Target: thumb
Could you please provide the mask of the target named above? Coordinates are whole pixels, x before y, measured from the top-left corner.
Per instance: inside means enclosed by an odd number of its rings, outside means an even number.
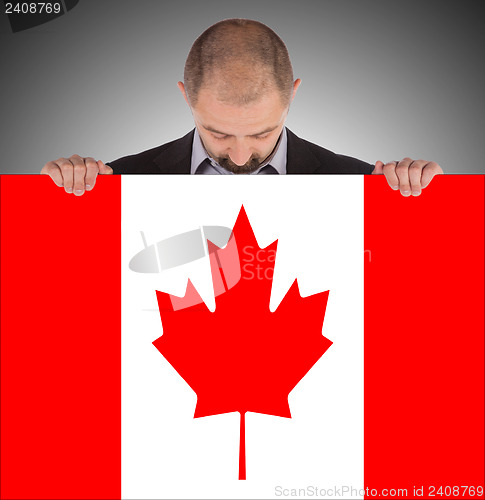
[[[375,167],[372,173],[373,174],[383,174],[383,169],[384,163],[381,161],[377,161],[375,165]]]
[[[113,174],[113,169],[110,167],[106,165],[100,160],[97,161],[100,175],[101,174]]]

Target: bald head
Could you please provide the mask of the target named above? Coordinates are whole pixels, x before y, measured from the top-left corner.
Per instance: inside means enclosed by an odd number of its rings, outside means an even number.
[[[242,106],[255,103],[270,92],[278,91],[283,105],[289,105],[293,91],[293,72],[287,48],[275,32],[265,25],[257,21],[242,19],[230,19],[216,23],[199,36],[192,46],[185,65],[184,82],[187,97],[191,105],[196,106],[200,89],[209,89],[216,94],[219,101],[228,104]]]

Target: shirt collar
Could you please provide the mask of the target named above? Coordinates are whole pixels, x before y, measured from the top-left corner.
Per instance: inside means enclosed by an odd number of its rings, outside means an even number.
[[[280,174],[286,174],[287,158],[287,136],[286,127],[284,127],[274,151],[254,173],[257,174],[261,169],[269,164]],[[202,142],[199,134],[197,128],[195,130],[193,142],[191,162],[191,174],[195,174],[198,168],[207,158],[214,167],[220,169],[222,168],[210,156],[206,150]]]

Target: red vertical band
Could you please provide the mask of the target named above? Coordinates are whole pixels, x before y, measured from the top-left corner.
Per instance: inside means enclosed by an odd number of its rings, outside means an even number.
[[[413,489],[423,487],[424,499],[443,486],[442,497],[453,491],[446,487],[483,486],[484,478],[484,176],[439,176],[419,197],[406,199],[389,189],[383,176],[365,178],[365,342],[364,404],[365,486],[377,490],[407,488],[407,498],[420,497]],[[463,487],[458,495],[450,494],[456,498],[469,498]]]
[[[246,480],[246,462],[245,439],[245,412],[241,411],[240,414],[240,433],[239,456],[239,477],[238,475],[239,480]]]
[[[95,189],[79,198],[67,194],[45,176],[1,176],[1,498],[57,498],[121,498],[121,290],[120,263],[121,181],[119,177],[99,178]]]

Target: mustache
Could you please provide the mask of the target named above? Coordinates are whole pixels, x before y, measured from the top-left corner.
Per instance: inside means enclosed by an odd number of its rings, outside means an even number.
[[[237,165],[230,159],[228,155],[224,155],[216,158],[215,159],[220,166],[226,170],[232,173],[237,174],[246,174],[251,173],[255,171],[259,168],[263,161],[260,156],[253,156],[243,165]]]

